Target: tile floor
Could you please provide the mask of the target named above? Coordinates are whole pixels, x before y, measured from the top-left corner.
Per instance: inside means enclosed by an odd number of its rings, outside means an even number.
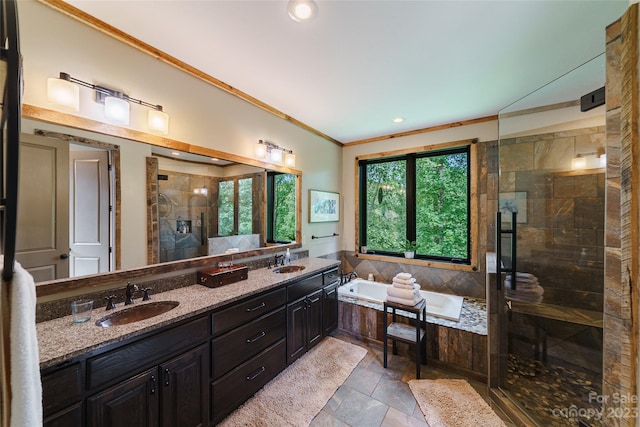
[[[393,356],[389,351],[389,368],[383,368],[383,354],[381,345],[368,345],[337,333],[335,337],[369,349],[367,354],[344,383],[310,424],[311,427],[341,427],[348,426],[377,427],[420,426],[429,427],[406,382],[415,378],[415,363],[408,358],[400,355]],[[454,378],[465,378],[461,376],[428,366],[422,365],[421,370],[421,379]],[[486,384],[470,380],[470,384],[488,401]],[[492,405],[497,414],[504,420],[507,426],[514,426],[503,413]]]

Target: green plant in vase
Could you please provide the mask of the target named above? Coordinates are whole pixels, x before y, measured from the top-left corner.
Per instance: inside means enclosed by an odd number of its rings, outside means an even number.
[[[416,251],[418,247],[416,241],[411,241],[407,239],[405,243],[404,252],[405,259],[406,258],[410,259],[414,258],[415,254]]]

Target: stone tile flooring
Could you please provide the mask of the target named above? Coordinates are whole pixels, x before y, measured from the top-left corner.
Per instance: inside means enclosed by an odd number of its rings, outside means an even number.
[[[393,356],[389,351],[389,368],[383,368],[382,346],[368,345],[338,333],[335,337],[369,349],[367,354],[344,383],[310,424],[313,427],[342,427],[346,426],[379,427],[417,426],[429,427],[406,382],[415,378],[415,363],[408,358],[400,355]],[[421,369],[421,379],[456,378],[465,378],[424,364]],[[467,380],[488,403],[487,385],[473,380]],[[514,426],[507,417],[495,405],[491,405],[507,426]]]

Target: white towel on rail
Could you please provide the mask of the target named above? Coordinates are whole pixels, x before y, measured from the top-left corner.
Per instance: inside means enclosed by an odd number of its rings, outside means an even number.
[[[10,297],[11,317],[10,337],[11,379],[11,410],[10,427],[29,427],[42,425],[42,389],[39,362],[39,351],[36,332],[35,310],[36,306],[36,295],[34,278],[15,261],[15,272],[10,283],[11,293]]]

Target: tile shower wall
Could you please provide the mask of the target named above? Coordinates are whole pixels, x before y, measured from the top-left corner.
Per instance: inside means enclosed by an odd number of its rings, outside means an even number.
[[[500,194],[508,198],[515,193],[524,197],[524,206],[519,206],[517,229],[518,261],[517,270],[535,274],[544,290],[544,303],[602,312],[603,304],[604,270],[604,214],[605,178],[603,169],[571,171],[571,158],[582,153],[605,153],[605,127],[588,128],[501,140],[500,162],[501,166]],[[502,217],[507,217],[508,209],[504,209]]]
[[[206,238],[208,230],[214,225],[211,221],[215,218],[213,202],[217,200],[217,179],[209,177],[162,170],[158,173],[168,176],[166,180],[158,180],[159,189],[158,200],[160,243],[160,262],[170,261],[207,255],[208,244]],[[194,194],[194,188],[207,188],[207,195]]]

